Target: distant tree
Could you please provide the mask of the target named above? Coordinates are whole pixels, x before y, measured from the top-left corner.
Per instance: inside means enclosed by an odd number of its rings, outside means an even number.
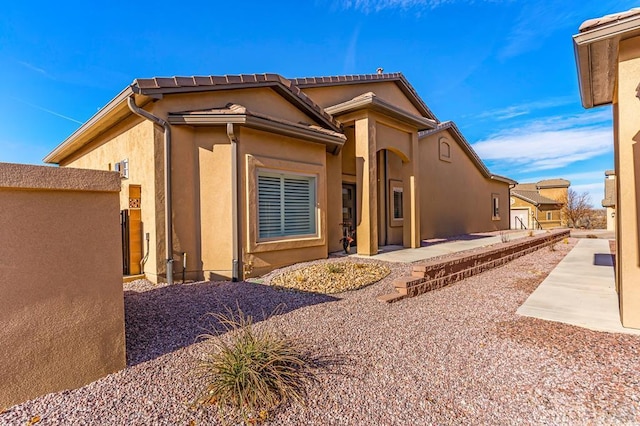
[[[580,226],[582,220],[588,217],[592,209],[590,196],[588,192],[578,193],[572,189],[569,189],[565,198],[563,201],[564,205],[562,209],[563,213],[568,220],[568,225],[571,227],[575,227]]]

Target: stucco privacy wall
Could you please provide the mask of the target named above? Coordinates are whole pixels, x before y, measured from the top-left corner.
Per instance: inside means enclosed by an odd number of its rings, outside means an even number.
[[[420,139],[420,164],[429,164],[431,167],[421,167],[420,172],[420,194],[422,203],[421,212],[421,238],[426,239],[436,237],[442,237],[465,233],[509,229],[509,184],[488,179],[482,174],[461,148],[449,131],[445,130]],[[439,139],[445,137],[451,149],[449,161],[440,160]],[[492,220],[492,194],[498,194],[499,200],[500,220]]]
[[[111,172],[0,163],[0,304],[0,408],[10,406],[46,393],[79,387],[125,367],[124,311],[122,286],[118,194],[121,185],[117,173]]]

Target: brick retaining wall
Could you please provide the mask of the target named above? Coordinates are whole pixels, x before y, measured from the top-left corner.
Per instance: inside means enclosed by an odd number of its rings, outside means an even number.
[[[501,266],[517,258],[535,251],[543,247],[548,246],[570,236],[570,231],[565,229],[551,231],[542,235],[523,238],[505,244],[498,247],[490,246],[481,251],[470,254],[463,252],[447,259],[431,261],[423,265],[413,266],[411,276],[402,277],[394,280],[395,293],[379,296],[378,300],[389,303],[409,297],[414,297],[432,290],[438,289],[493,268]]]

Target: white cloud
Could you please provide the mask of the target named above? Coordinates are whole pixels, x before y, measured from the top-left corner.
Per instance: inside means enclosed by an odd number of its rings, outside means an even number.
[[[473,118],[480,119],[506,120],[517,117],[527,115],[534,111],[554,108],[567,105],[575,102],[575,97],[560,97],[558,98],[552,98],[547,100],[535,101],[514,105],[507,107],[486,111],[474,116]]]
[[[504,130],[472,145],[483,160],[499,161],[507,164],[513,168],[518,168],[520,173],[541,170],[546,170],[564,167],[576,162],[585,160],[613,151],[613,139],[608,110],[592,113],[588,112],[572,116],[556,116],[534,121],[517,128]]]
[[[338,2],[345,8],[360,10],[366,12],[376,12],[387,9],[401,9],[406,10],[417,7],[434,9],[442,5],[454,3],[473,3],[473,0],[343,0]],[[486,2],[495,2],[495,0],[483,0]]]

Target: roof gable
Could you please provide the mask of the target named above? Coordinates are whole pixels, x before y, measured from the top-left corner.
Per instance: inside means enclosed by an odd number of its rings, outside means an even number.
[[[455,123],[451,121],[447,121],[439,124],[435,129],[421,132],[419,132],[419,138],[421,139],[448,130],[455,140],[469,158],[484,177],[513,185],[517,184],[516,181],[503,176],[492,174],[473,149],[461,132]]]
[[[384,74],[374,74],[352,75],[313,77],[297,78],[291,79],[292,83],[302,89],[311,89],[323,87],[338,86],[357,85],[387,82],[393,82],[403,94],[422,116],[433,120],[438,121],[435,115],[428,107],[402,73],[386,73]],[[340,103],[333,101],[331,104]],[[349,96],[346,100],[354,96]],[[361,89],[358,94],[362,93]]]

